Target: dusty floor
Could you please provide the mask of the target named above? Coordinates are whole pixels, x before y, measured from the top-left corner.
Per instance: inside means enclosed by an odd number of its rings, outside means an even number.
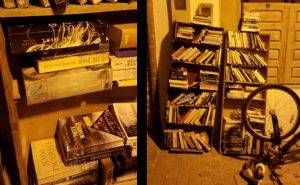
[[[166,150],[162,150],[156,145],[152,139],[148,135],[147,140],[147,184],[150,185],[248,185],[239,175],[239,172],[242,166],[247,159],[243,158],[235,158],[223,155],[214,150],[208,153],[200,154],[178,154],[170,153]],[[300,185],[300,147],[296,147],[292,153],[287,156],[286,164],[283,165],[281,169],[277,170],[282,176],[281,177],[284,185]],[[262,185],[272,185],[274,184],[267,175],[266,177],[264,177]]]

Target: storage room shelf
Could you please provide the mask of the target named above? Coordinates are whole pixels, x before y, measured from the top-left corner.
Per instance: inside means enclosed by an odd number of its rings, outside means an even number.
[[[92,5],[88,4],[82,5],[69,4],[65,9],[45,8],[39,6],[31,5],[27,8],[22,8],[6,9],[1,7],[0,10],[0,18],[26,17],[41,16],[65,15],[81,14],[90,13],[97,13],[106,12],[117,11],[136,10],[137,8],[137,3],[135,0],[134,2],[128,3],[109,3],[101,2],[100,4],[96,5]]]

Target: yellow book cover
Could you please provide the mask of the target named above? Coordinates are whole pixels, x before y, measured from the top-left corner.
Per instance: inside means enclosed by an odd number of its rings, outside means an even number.
[[[49,138],[47,139],[39,140],[31,142],[31,148],[34,167],[36,176],[37,184],[39,185],[56,182],[61,182],[65,180],[74,178],[81,174],[86,174],[91,173],[98,170],[98,161],[93,161],[85,163],[78,165],[69,166],[65,166],[57,150],[56,142],[54,138]]]

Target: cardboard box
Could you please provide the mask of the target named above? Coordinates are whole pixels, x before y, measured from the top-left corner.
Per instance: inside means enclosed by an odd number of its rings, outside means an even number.
[[[36,70],[33,67],[29,68],[23,68],[22,71],[23,75],[27,101],[27,105],[35,104],[57,99],[79,95],[94,92],[112,89],[112,81],[111,68],[107,65],[101,65],[103,66],[79,68],[74,69],[48,73],[42,74],[38,74]]]
[[[16,25],[8,26],[8,38],[12,54],[25,53],[57,49],[67,48],[81,46],[87,46],[93,44],[99,44],[102,51],[108,51],[109,47],[109,40],[107,34],[108,28],[108,24],[100,20],[94,20],[90,21],[66,22],[49,23],[39,24]]]

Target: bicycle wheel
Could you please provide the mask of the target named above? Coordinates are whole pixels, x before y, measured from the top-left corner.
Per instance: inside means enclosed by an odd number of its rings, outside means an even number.
[[[282,140],[292,135],[296,131],[299,126],[300,112],[300,100],[298,96],[294,91],[287,87],[282,85],[272,84],[267,84],[256,89],[250,93],[245,102],[242,109],[242,119],[246,130],[254,137],[261,140],[266,141],[270,141],[274,142],[279,139],[275,137],[276,133],[275,131],[276,129],[280,132],[278,137]],[[273,124],[271,116],[275,114],[278,121],[278,127]]]

